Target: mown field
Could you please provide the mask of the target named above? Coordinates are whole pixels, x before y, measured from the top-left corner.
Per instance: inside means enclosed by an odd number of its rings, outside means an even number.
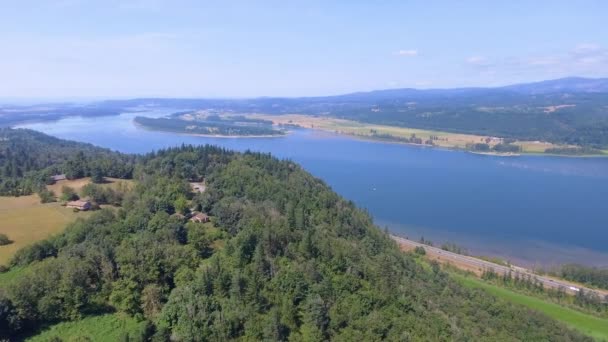
[[[6,264],[14,253],[21,248],[36,241],[44,239],[63,230],[66,225],[79,217],[85,217],[90,214],[86,212],[73,213],[73,211],[62,206],[58,202],[53,203],[41,204],[37,195],[29,195],[31,196],[13,197],[0,197],[0,233],[6,234],[13,243],[4,246],[0,246],[0,264]]]
[[[105,314],[103,315],[86,317],[78,321],[64,322],[52,325],[43,330],[36,335],[25,339],[25,341],[37,342],[50,341],[59,338],[63,341],[98,341],[102,342],[127,341],[137,341],[141,331],[145,329],[145,322],[139,322],[134,318],[126,315],[116,314]]]
[[[67,224],[81,217],[87,217],[91,212],[80,212],[76,213],[71,209],[66,208],[58,202],[41,204],[38,195],[31,195],[18,197],[0,197],[0,233],[6,234],[13,242],[8,245],[0,246],[0,265],[6,264],[17,250],[27,245],[44,239],[63,230]],[[78,191],[91,181],[88,177],[82,179],[61,181],[47,187],[57,195],[61,194],[61,188],[68,185]],[[108,183],[102,185],[115,188],[123,184],[130,184],[129,181],[122,180],[108,179]]]
[[[252,114],[251,118],[270,120],[275,124],[290,125],[296,125],[305,128],[317,129],[342,134],[357,136],[367,138],[373,138],[373,131],[377,134],[385,134],[397,138],[410,138],[413,134],[424,141],[429,140],[431,136],[439,138],[432,141],[436,146],[448,148],[465,149],[467,145],[483,142],[490,137],[480,135],[452,133],[448,132],[383,125],[379,125],[335,118],[294,114],[284,115],[276,115]],[[521,146],[524,153],[543,153],[548,148],[558,147],[559,146],[548,142],[528,141],[518,141],[514,144]],[[496,145],[500,140],[495,139],[488,141],[490,146]]]
[[[562,322],[569,326],[597,339],[601,341],[608,341],[608,319],[604,319],[587,314],[533,297],[521,294],[495,285],[489,284],[473,277],[467,277],[452,273],[452,276],[468,287],[483,289],[497,297],[502,298],[516,304],[523,305],[543,313],[550,317]]]

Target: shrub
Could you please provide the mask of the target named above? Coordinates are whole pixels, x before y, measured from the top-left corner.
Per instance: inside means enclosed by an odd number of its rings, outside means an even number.
[[[6,234],[4,234],[0,233],[0,246],[7,245],[13,242],[13,241],[10,240]]]
[[[426,251],[424,247],[420,246],[416,246],[418,247],[415,247],[414,252],[419,255],[426,255]]]
[[[40,198],[41,203],[46,203],[55,202],[55,193],[46,189],[42,189],[38,194]]]

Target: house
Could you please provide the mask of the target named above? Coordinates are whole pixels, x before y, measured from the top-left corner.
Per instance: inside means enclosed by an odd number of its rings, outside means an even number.
[[[72,201],[67,203],[66,206],[68,208],[74,208],[84,211],[91,209],[91,202],[87,200],[75,200],[77,201]]]
[[[67,178],[65,174],[59,174],[51,176],[51,180],[55,182],[57,181],[66,180]]]
[[[190,183],[191,187],[194,192],[203,193],[206,189],[206,187],[204,183]]]
[[[204,213],[197,213],[190,218],[190,221],[200,223],[205,223],[210,221],[210,220],[209,216]]]

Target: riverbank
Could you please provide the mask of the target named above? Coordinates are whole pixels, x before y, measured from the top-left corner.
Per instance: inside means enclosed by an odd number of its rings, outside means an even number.
[[[593,289],[584,285],[561,279],[537,274],[526,268],[510,264],[499,264],[479,257],[459,254],[428,245],[417,242],[401,237],[392,234],[391,237],[400,247],[404,251],[414,251],[418,248],[424,248],[426,257],[430,260],[445,264],[448,264],[461,270],[481,276],[485,272],[492,271],[500,276],[510,274],[517,274],[523,277],[528,277],[539,282],[546,288],[556,290],[560,289],[572,295],[576,295],[582,290],[588,293],[590,292],[595,293],[602,298],[608,295],[608,291],[600,289]]]
[[[521,151],[517,153],[509,152],[503,153],[495,151],[484,152],[471,151],[469,146],[481,143],[486,144],[491,148],[505,141],[501,138],[481,135],[457,133],[392,126],[371,124],[354,121],[323,116],[317,116],[297,114],[273,115],[256,113],[245,115],[250,118],[272,121],[274,125],[285,127],[291,126],[324,131],[372,141],[406,144],[416,146],[450,149],[451,150],[467,151],[495,156],[542,155],[577,157],[608,157],[608,153],[598,154],[589,154],[573,155],[545,153],[547,149],[570,147],[574,146],[554,144],[549,142],[535,141],[516,141],[511,144],[519,147]]]

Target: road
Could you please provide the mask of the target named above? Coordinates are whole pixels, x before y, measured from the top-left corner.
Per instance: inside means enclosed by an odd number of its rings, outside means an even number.
[[[459,254],[443,250],[439,248],[430,246],[397,236],[390,235],[403,249],[411,250],[419,246],[424,248],[428,255],[443,262],[450,262],[457,266],[461,266],[468,270],[474,269],[480,272],[491,270],[500,275],[510,273],[514,276],[518,274],[521,277],[527,277],[539,281],[544,287],[556,290],[561,289],[567,293],[572,294],[576,294],[582,290],[587,293],[595,293],[604,301],[608,300],[608,291],[601,291],[587,288],[580,285],[562,280],[535,274],[526,269],[515,266],[508,267],[473,257]]]

